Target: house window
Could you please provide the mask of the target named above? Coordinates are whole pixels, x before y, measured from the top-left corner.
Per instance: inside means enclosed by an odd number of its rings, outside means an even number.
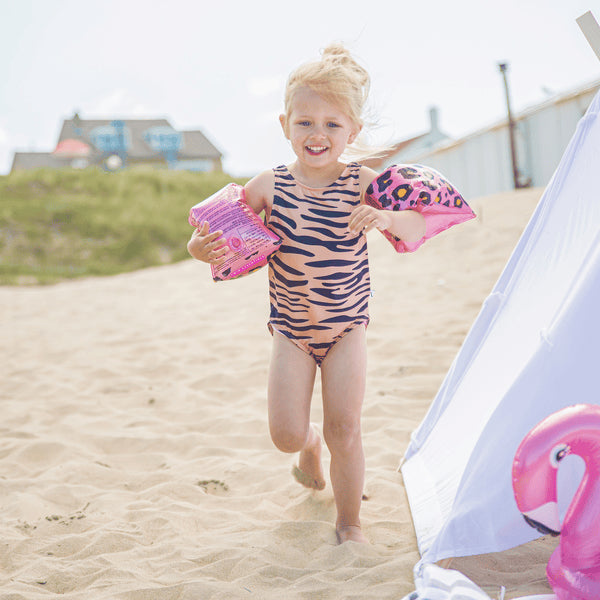
[[[131,135],[128,129],[122,121],[114,121],[109,125],[99,126],[93,129],[90,133],[90,138],[95,147],[101,152],[107,154],[114,153],[121,154],[125,154],[131,146]]]
[[[168,126],[156,126],[145,131],[143,136],[146,142],[154,151],[163,155],[170,166],[177,158],[178,153],[182,145],[182,137],[181,133],[176,131]]]

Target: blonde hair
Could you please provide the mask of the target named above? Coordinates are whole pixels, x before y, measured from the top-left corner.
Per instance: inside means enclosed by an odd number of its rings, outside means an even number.
[[[358,128],[362,128],[364,124],[364,113],[370,89],[370,77],[366,69],[358,63],[341,43],[332,43],[323,49],[321,59],[303,64],[291,73],[288,79],[285,91],[284,104],[286,120],[290,117],[294,96],[299,89],[306,87],[310,88],[326,101],[342,110]],[[360,136],[353,144],[349,145],[344,154],[357,159],[376,156],[388,148],[373,147],[365,144]]]

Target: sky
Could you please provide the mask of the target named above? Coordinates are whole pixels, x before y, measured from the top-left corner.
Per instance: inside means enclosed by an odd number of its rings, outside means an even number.
[[[78,112],[81,118],[167,118],[176,130],[199,129],[224,153],[224,169],[233,176],[249,176],[294,159],[279,124],[286,78],[299,64],[319,57],[321,50],[331,42],[343,42],[371,75],[367,140],[377,146],[393,143],[428,131],[430,106],[438,107],[440,129],[456,139],[506,117],[505,91],[498,63],[507,63],[512,110],[517,112],[600,78],[600,64],[574,19],[590,10],[600,22],[600,0],[372,0],[368,1],[202,0],[0,0],[0,176],[9,172],[14,151],[53,151],[63,120]]]

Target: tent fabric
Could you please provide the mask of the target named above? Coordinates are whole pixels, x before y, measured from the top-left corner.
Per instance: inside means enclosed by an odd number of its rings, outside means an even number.
[[[423,422],[413,434],[401,467],[423,564],[447,558],[502,551],[534,539],[540,535],[525,523],[514,502],[511,478],[512,461],[522,438],[542,419],[561,408],[578,403],[600,404],[600,379],[597,372],[600,353],[600,191],[597,186],[600,169],[600,92],[578,125],[560,163],[512,255],[467,336]],[[559,502],[568,502],[583,472],[582,462],[573,461],[559,471]]]

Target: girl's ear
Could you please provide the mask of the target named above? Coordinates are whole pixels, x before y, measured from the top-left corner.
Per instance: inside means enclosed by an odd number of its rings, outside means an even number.
[[[352,144],[356,139],[360,133],[362,129],[362,124],[354,127],[348,139],[348,144]]]
[[[286,117],[283,113],[279,115],[279,120],[284,134],[287,140],[289,137],[287,127],[287,122]]]

